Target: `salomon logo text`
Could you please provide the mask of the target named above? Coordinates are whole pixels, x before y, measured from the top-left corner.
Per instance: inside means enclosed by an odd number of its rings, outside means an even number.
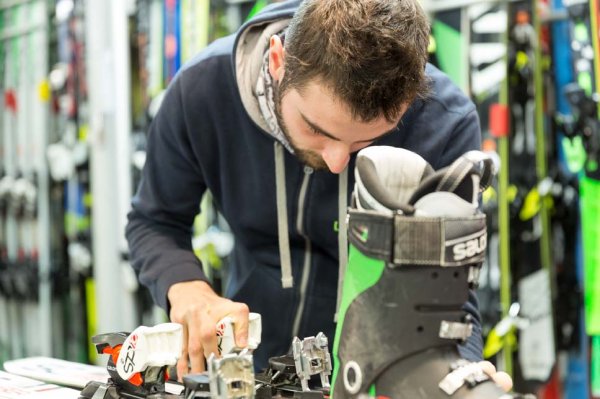
[[[473,239],[457,244],[452,247],[453,255],[455,261],[458,261],[466,259],[482,253],[485,251],[487,244],[487,239],[485,234],[477,239]]]

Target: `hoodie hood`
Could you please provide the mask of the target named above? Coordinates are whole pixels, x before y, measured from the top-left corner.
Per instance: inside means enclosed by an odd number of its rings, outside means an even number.
[[[271,36],[280,32],[286,28],[301,1],[295,0],[272,4],[266,7],[252,19],[247,22],[239,29],[235,40],[233,56],[233,67],[243,105],[253,122],[266,132],[273,135],[261,114],[255,91],[256,83],[258,79]]]

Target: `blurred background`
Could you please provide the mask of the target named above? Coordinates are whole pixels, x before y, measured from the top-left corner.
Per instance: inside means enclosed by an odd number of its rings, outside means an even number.
[[[129,265],[124,230],[128,210],[144,164],[147,128],[160,105],[163,92],[180,67],[213,40],[236,31],[242,23],[271,2],[265,0],[0,0],[0,257],[0,362],[38,354],[93,364],[97,358],[88,338],[96,333],[133,330],[138,325],[151,325],[168,320],[165,312],[155,307]],[[430,57],[476,104],[482,124],[483,149],[495,158],[499,173],[495,184],[483,194],[483,206],[488,216],[488,256],[480,277],[479,295],[486,342],[483,355],[514,377],[516,391],[537,392],[540,399],[600,397],[600,133],[598,85],[600,81],[598,0],[421,0],[432,23]],[[194,248],[218,291],[227,275],[227,257],[234,243],[208,192],[200,205],[203,211],[194,224]]]

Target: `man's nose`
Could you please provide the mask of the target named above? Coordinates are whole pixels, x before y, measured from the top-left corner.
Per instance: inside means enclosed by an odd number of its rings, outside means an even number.
[[[322,152],[322,157],[331,172],[337,174],[341,173],[345,169],[348,164],[350,157],[350,148],[346,144],[339,142],[333,142],[328,145]]]

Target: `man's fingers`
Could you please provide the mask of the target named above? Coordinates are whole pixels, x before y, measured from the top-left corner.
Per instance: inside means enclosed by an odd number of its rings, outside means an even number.
[[[188,338],[187,343],[188,347],[188,351],[191,368],[191,373],[199,373],[205,371],[204,353],[200,331],[201,326],[198,313],[195,313],[188,318]]]
[[[212,352],[217,356],[219,355],[217,347],[216,324],[213,322],[208,322],[203,325],[201,335],[202,343],[204,350],[203,354],[207,360]]]
[[[190,371],[192,374],[204,372],[205,370],[205,360],[203,348],[199,340],[198,340],[189,353],[189,359],[191,367]],[[192,346],[189,347],[192,348]]]
[[[205,356],[209,357],[212,352],[218,355],[217,335],[217,322],[230,315],[234,322],[233,338],[236,342],[236,346],[246,347],[247,343],[249,310],[247,305],[235,302],[217,295],[208,284],[202,281],[190,281],[173,284],[169,289],[168,298],[171,305],[170,315],[171,321],[182,324],[184,329],[184,339],[181,356],[178,362],[178,372],[181,377],[189,372],[196,373],[205,371]]]
[[[177,373],[177,378],[179,382],[183,382],[183,376],[187,374],[189,369],[188,356],[188,331],[187,324],[181,322],[177,320],[182,326],[182,348],[179,359],[178,359],[176,367]],[[173,316],[172,319],[176,319]]]
[[[491,377],[492,376],[496,373],[496,369],[494,365],[491,362],[487,361],[480,361],[479,364],[483,370],[487,375]]]
[[[249,317],[249,309],[247,305],[242,303],[238,303],[237,306],[236,312],[232,314],[233,322],[234,333],[236,346],[241,348],[245,348],[248,343]]]
[[[178,360],[176,368],[177,372],[177,378],[178,382],[182,383],[183,381],[183,376],[187,374],[188,374],[189,367],[188,362],[188,356],[187,352],[184,352]]]
[[[485,373],[491,377],[494,382],[504,390],[509,392],[513,385],[511,377],[505,372],[498,372],[493,364],[488,361],[483,361],[479,363]]]
[[[503,390],[507,392],[511,390],[513,386],[513,383],[511,378],[507,373],[503,372],[498,372],[494,374],[491,377],[497,385],[501,387]]]

